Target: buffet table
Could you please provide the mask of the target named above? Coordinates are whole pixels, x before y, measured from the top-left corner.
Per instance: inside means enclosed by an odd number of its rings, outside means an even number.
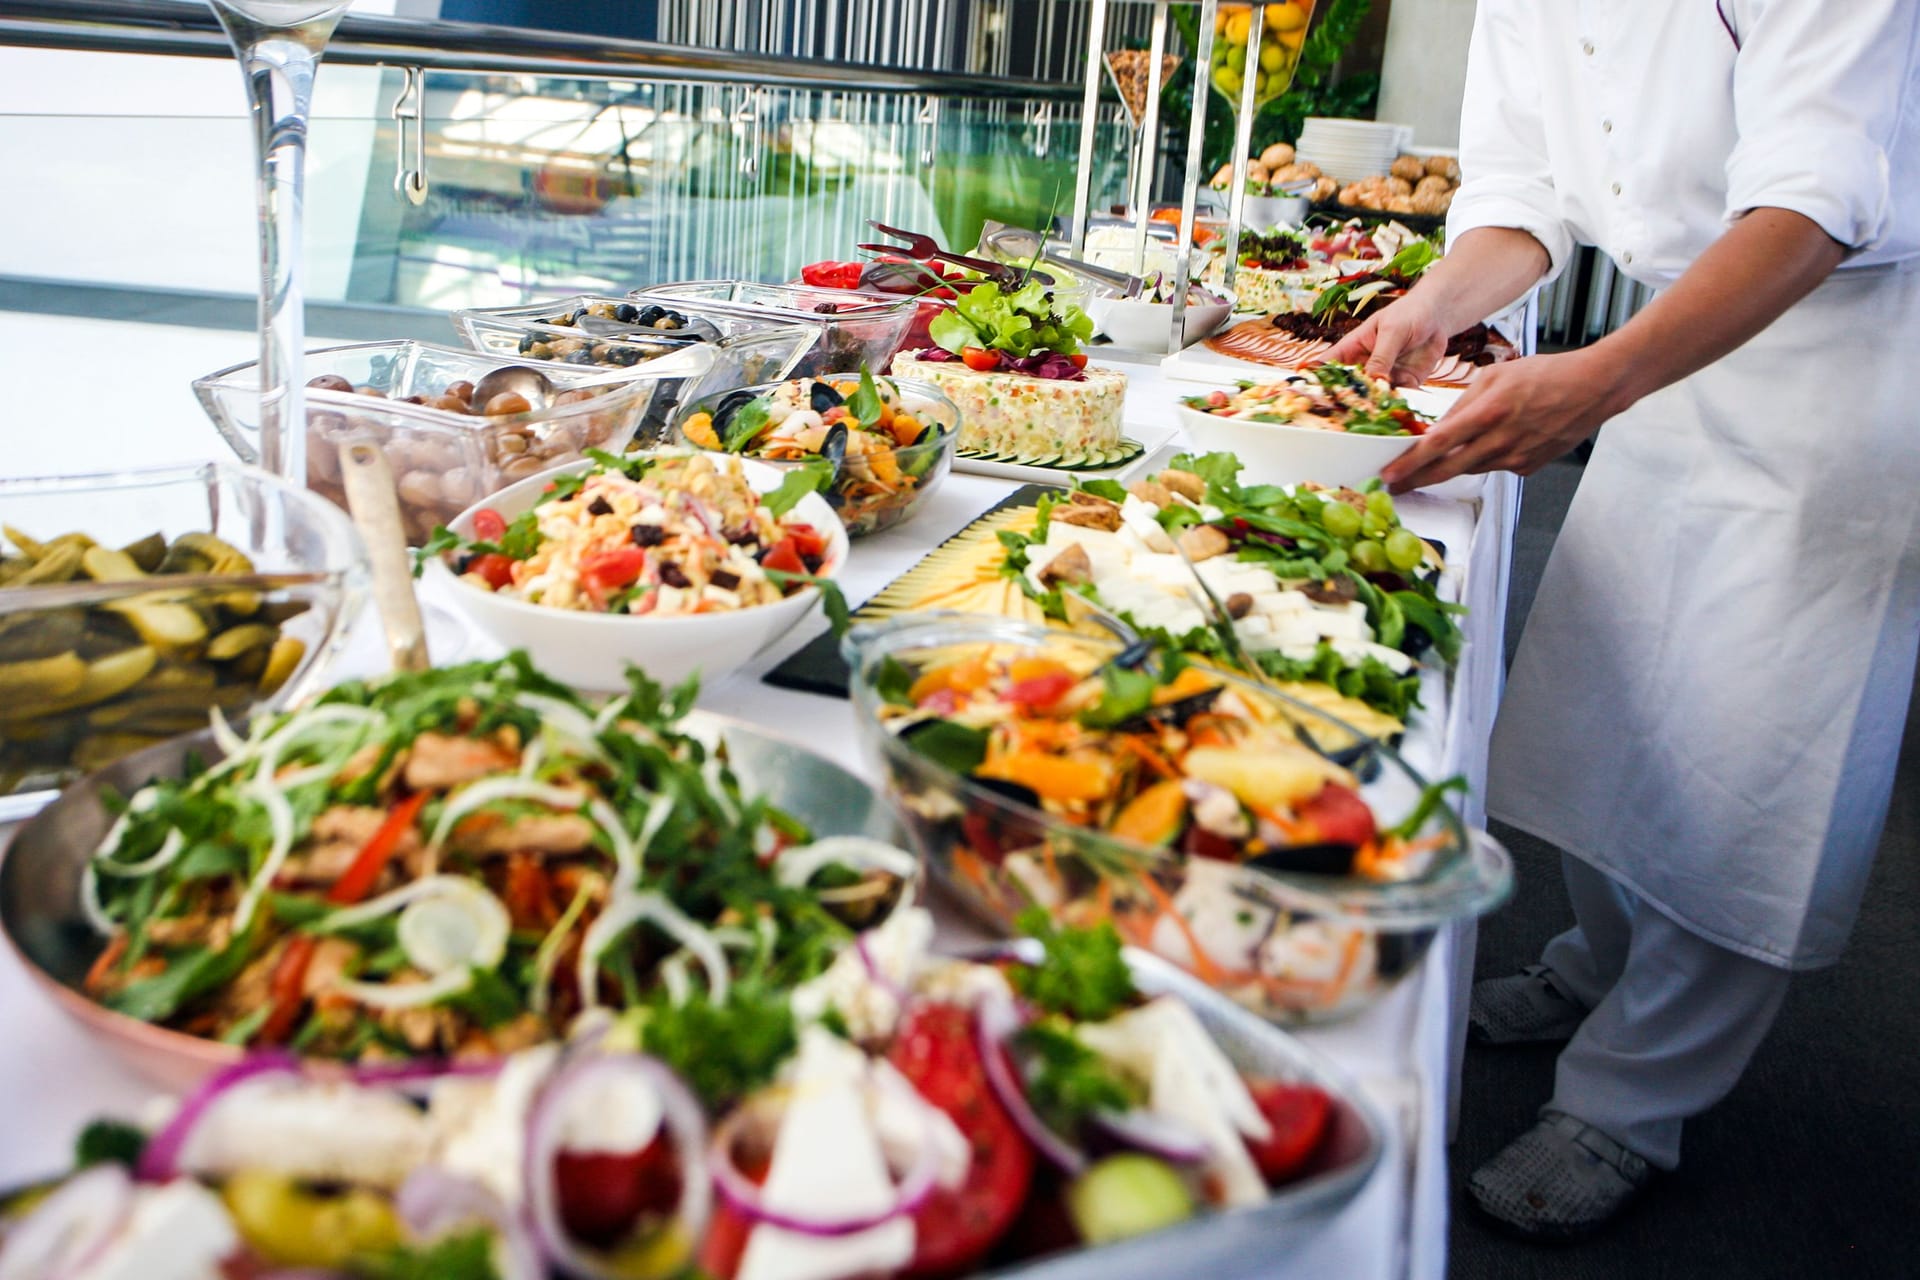
[[[1247,1238],[1233,1276],[1381,1280],[1444,1276],[1449,1200],[1445,1150],[1457,1048],[1463,965],[1470,957],[1471,928],[1438,938],[1424,967],[1375,1008],[1352,1022],[1306,1032],[1302,1037],[1346,1070],[1375,1102],[1391,1136],[1383,1159],[1364,1191],[1337,1219],[1300,1238]],[[1406,739],[1404,755],[1429,777],[1463,773],[1478,787],[1485,777],[1485,752],[1502,676],[1501,635],[1519,482],[1506,475],[1454,483],[1399,504],[1405,523],[1448,547],[1450,594],[1468,604],[1466,647],[1451,680],[1429,680],[1426,711]],[[61,1170],[80,1124],[99,1114],[139,1115],[153,1088],[93,1044],[40,993],[11,951],[0,952],[0,1095],[12,1100],[0,1138],[0,1188]],[[823,626],[817,616],[741,671],[702,690],[701,706],[767,725],[870,777],[856,750],[852,707],[843,701],[776,689],[760,678]],[[857,604],[1010,491],[1008,482],[955,473],[913,523],[860,542],[842,579],[848,599]],[[1128,423],[1165,422],[1176,387],[1155,368],[1129,365]],[[440,661],[488,656],[488,642],[463,632],[428,598],[430,638]],[[342,676],[379,670],[386,661],[377,618],[369,608],[337,670]],[[147,421],[144,432],[175,431],[182,442],[203,440],[205,423]],[[1477,800],[1469,802],[1469,822],[1484,822]],[[182,380],[198,369],[168,369],[165,376]]]

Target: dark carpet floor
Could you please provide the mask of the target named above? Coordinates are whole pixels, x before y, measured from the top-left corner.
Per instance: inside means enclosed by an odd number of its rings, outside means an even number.
[[[1500,1235],[1469,1209],[1462,1189],[1469,1172],[1526,1127],[1552,1090],[1553,1049],[1471,1049],[1466,1063],[1460,1130],[1452,1155],[1455,1206],[1450,1273],[1456,1280],[1808,1280],[1920,1276],[1920,1002],[1911,983],[1920,972],[1920,712],[1911,713],[1892,813],[1858,928],[1842,964],[1796,979],[1775,1028],[1740,1085],[1724,1103],[1688,1126],[1681,1170],[1659,1181],[1608,1233],[1570,1247],[1540,1247]],[[1543,943],[1571,921],[1552,848],[1519,832],[1495,828],[1516,856],[1520,886],[1512,903],[1482,925],[1477,968],[1481,977],[1502,976],[1536,959]],[[1561,462],[1528,482],[1509,621],[1509,643],[1515,640],[1580,469]]]

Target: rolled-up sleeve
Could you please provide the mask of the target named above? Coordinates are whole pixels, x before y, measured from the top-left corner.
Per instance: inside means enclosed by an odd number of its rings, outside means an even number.
[[[1529,233],[1545,248],[1551,263],[1544,280],[1556,277],[1573,251],[1573,236],[1561,214],[1548,153],[1537,67],[1540,52],[1529,47],[1519,11],[1539,0],[1479,0],[1470,44],[1460,140],[1462,183],[1449,210],[1447,229],[1449,244],[1466,232],[1481,227],[1513,228]]]
[[[1733,78],[1737,143],[1727,162],[1727,220],[1759,207],[1783,208],[1805,216],[1854,252],[1877,247],[1893,226],[1893,197],[1889,152],[1904,116],[1920,108],[1912,74],[1915,39],[1920,29],[1920,0],[1734,0],[1725,8],[1739,43]]]

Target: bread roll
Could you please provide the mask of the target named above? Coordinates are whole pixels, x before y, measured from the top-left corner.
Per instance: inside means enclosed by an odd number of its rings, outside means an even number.
[[[1419,181],[1427,172],[1425,165],[1421,159],[1410,155],[1402,155],[1393,161],[1390,172],[1393,177],[1405,180],[1410,184]]]
[[[1401,176],[1392,176],[1387,179],[1386,188],[1393,196],[1410,196],[1413,191],[1413,184]]]
[[[1413,188],[1413,194],[1417,196],[1428,192],[1444,192],[1450,190],[1453,185],[1446,179],[1438,175],[1428,175],[1421,178]]]
[[[1224,189],[1231,181],[1233,167],[1230,162],[1220,167],[1210,181],[1210,185],[1217,189]]]
[[[1259,159],[1271,169],[1293,165],[1297,159],[1294,145],[1283,142],[1277,142],[1267,147],[1260,155]]]
[[[1336,180],[1330,177],[1322,176],[1316,180],[1315,186],[1310,194],[1311,201],[1315,203],[1322,203],[1331,199],[1338,193],[1339,185]]]
[[[1449,187],[1437,190],[1431,189],[1418,190],[1410,200],[1411,212],[1435,216],[1447,214],[1453,197],[1453,189]]]
[[[1425,162],[1426,173],[1443,177],[1456,184],[1460,179],[1460,169],[1456,158],[1448,156],[1433,156],[1427,158]]]

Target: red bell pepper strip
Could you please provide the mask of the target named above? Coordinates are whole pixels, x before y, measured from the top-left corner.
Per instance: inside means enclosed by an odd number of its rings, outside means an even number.
[[[399,802],[357,854],[347,869],[336,881],[327,894],[328,901],[341,906],[361,902],[373,888],[392,859],[404,834],[412,825],[428,797],[428,792],[418,792]]]

